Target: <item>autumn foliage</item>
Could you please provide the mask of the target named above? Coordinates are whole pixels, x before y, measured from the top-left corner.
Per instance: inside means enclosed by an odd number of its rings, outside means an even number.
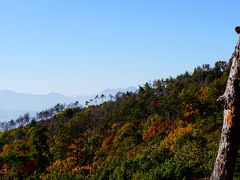
[[[187,72],[176,77],[149,82],[139,88],[137,92],[118,93],[115,98],[111,97],[111,101],[106,101],[99,105],[91,104],[84,108],[75,103],[68,106],[57,105],[53,108],[42,112],[34,119],[23,125],[10,128],[0,133],[0,173],[1,179],[12,179],[16,178],[29,179],[91,179],[202,179],[209,176],[212,170],[217,151],[223,114],[221,105],[217,104],[216,100],[224,91],[230,64],[219,60],[213,67],[206,65],[194,69],[193,73]],[[235,169],[235,177],[239,177],[239,170]]]

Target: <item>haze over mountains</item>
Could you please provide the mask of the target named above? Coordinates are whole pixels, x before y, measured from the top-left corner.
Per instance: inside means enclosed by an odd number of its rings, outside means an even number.
[[[70,97],[62,94],[56,93],[50,93],[46,95],[35,95],[24,93],[20,93],[8,90],[1,90],[0,93],[0,121],[11,120],[9,119],[14,119],[27,112],[28,112],[33,115],[37,112],[52,107],[58,103],[67,104],[71,103],[72,102],[79,101],[80,105],[85,105],[85,102],[90,99],[92,99],[97,95],[81,96]],[[135,92],[137,88],[133,87],[130,87],[125,89],[121,88],[117,89],[107,89],[103,91],[98,93],[99,95],[103,94],[107,97],[105,98],[108,99],[110,94],[114,96],[119,92]]]

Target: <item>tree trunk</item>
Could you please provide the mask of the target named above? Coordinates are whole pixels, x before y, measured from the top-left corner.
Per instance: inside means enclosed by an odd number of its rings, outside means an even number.
[[[239,86],[240,80],[240,41],[239,39],[237,45],[231,59],[232,63],[228,80],[226,87],[225,93],[217,99],[224,104],[224,116],[220,142],[217,156],[212,174],[210,180],[233,180],[233,175],[238,149],[240,134],[240,84]]]

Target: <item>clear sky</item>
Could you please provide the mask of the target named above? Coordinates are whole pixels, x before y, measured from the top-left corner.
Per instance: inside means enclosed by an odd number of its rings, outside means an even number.
[[[212,65],[216,60],[228,60],[236,43],[237,36],[233,29],[236,25],[240,25],[239,0],[203,0],[199,1],[189,0],[170,0],[65,0],[0,0],[0,89],[6,89],[35,94],[45,94],[51,92],[59,92],[67,95],[88,94],[93,94],[108,88],[125,88],[129,86],[137,86],[151,80],[173,76],[186,71],[192,71],[194,67],[207,63]]]

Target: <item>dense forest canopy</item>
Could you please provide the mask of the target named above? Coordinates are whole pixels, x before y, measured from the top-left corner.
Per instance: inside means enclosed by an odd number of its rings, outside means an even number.
[[[52,108],[40,112],[33,118],[26,114],[15,120],[1,123],[2,132],[0,134],[0,176],[4,179],[78,179],[194,179],[209,177],[212,171],[217,152],[220,136],[223,113],[223,107],[215,101],[224,91],[230,68],[231,62],[217,61],[213,67],[207,64],[195,68],[192,73],[186,72],[174,78],[156,80],[139,87],[137,92],[118,93],[115,97],[111,96],[109,101],[104,101],[104,96],[96,96],[96,100],[88,101],[85,107],[80,106],[77,102],[66,106],[59,104]],[[240,177],[240,164],[238,159],[234,177]],[[101,104],[93,103],[100,100]]]

